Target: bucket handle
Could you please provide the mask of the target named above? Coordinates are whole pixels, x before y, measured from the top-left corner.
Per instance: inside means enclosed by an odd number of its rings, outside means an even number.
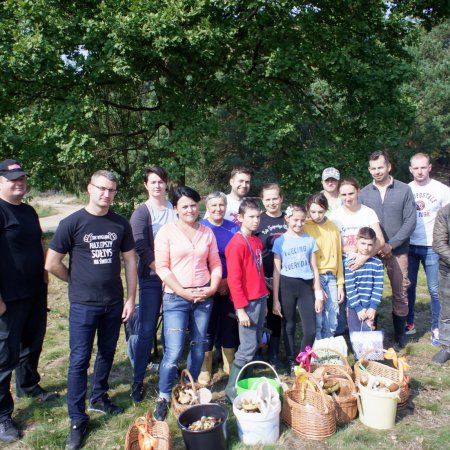
[[[359,391],[356,392],[357,405],[359,412],[360,410],[360,415],[364,415],[364,411],[362,406],[361,395]]]
[[[281,386],[281,381],[278,374],[274,368],[273,367],[273,366],[264,361],[251,361],[242,367],[236,379],[235,384],[235,389],[237,389],[237,385],[241,375],[246,368],[252,365],[258,364],[265,365],[271,369],[274,373],[276,377],[276,379],[280,384]]]

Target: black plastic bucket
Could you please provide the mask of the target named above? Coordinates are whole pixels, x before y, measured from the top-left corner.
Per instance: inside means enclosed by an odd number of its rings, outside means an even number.
[[[185,444],[187,450],[205,450],[209,449],[220,450],[227,450],[227,433],[226,424],[228,416],[228,410],[224,405],[210,403],[208,404],[196,405],[191,407],[180,414],[178,421],[178,425],[181,430]],[[210,416],[221,419],[221,422],[214,427],[208,430],[198,431],[192,431],[187,428],[193,423],[203,416]]]

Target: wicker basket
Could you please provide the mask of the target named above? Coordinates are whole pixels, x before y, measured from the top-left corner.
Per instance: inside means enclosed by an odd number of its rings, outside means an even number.
[[[152,436],[157,439],[157,444],[154,450],[170,450],[172,446],[171,441],[170,433],[168,424],[164,422],[157,421],[153,419],[151,411],[149,410],[146,415],[145,419],[147,422],[151,431]],[[125,450],[140,450],[139,439],[139,431],[135,423],[129,427],[126,437],[125,444]]]
[[[322,374],[322,380],[338,379],[340,385],[339,394],[330,396],[335,404],[336,419],[337,423],[342,424],[347,423],[355,419],[358,411],[357,406],[357,400],[355,383],[344,368],[340,366],[336,366],[332,372],[325,370]]]
[[[388,366],[380,362],[365,359],[368,354],[375,351],[381,351],[386,352],[386,350],[378,348],[373,348],[365,352],[357,362],[354,367],[355,373],[355,383],[357,386],[360,381],[361,375],[363,372],[359,365],[362,364],[368,371],[372,375],[387,378],[400,385],[400,401],[397,407],[399,409],[403,408],[407,405],[409,394],[408,386],[409,378],[405,374],[403,380],[399,380],[399,370]]]
[[[336,430],[336,420],[334,403],[330,397],[324,394],[317,381],[313,376],[308,376],[309,380],[315,385],[316,389],[306,388],[304,392],[304,399],[302,399],[302,393],[301,389],[295,388],[286,390],[282,410],[282,420],[299,435],[305,438],[315,440],[322,440],[334,434]]]
[[[334,374],[342,377],[342,369],[354,380],[354,374],[352,369],[344,355],[332,348],[322,348],[316,348],[312,350],[319,356],[321,352],[335,353],[339,357],[343,364],[338,365],[314,362],[314,358],[311,358],[310,372],[312,373],[319,368],[322,368],[328,371],[329,374]]]
[[[204,386],[198,383],[195,383],[190,372],[185,368],[181,373],[180,384],[175,387],[172,394],[171,401],[171,407],[173,415],[178,418],[180,414],[193,405],[179,403],[177,398],[180,390],[187,386],[184,380],[186,375],[188,377],[190,386],[195,392]]]

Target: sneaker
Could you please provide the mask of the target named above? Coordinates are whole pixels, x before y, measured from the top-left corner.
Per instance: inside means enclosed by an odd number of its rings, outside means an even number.
[[[437,329],[432,330],[431,337],[431,344],[434,346],[438,346],[440,345],[439,336],[439,329],[435,328]]]
[[[107,395],[95,402],[90,402],[88,407],[88,411],[93,412],[98,412],[112,415],[116,415],[124,413],[124,408],[114,404]]]
[[[131,393],[131,397],[134,403],[141,403],[144,398],[145,392],[144,388],[143,383],[139,382],[135,382],[132,384]]]
[[[294,361],[289,361],[288,366],[289,364],[289,375],[290,377],[294,377],[295,375],[295,369],[296,365]]]
[[[167,400],[163,398],[159,398],[155,407],[153,415],[156,420],[159,421],[164,421],[167,415],[168,409],[168,402]]]
[[[8,443],[12,443],[17,441],[18,439],[19,441],[19,434],[18,430],[13,423],[11,418],[9,418],[0,423],[0,442]]]
[[[56,400],[60,398],[60,395],[56,392],[50,392],[44,389],[39,385],[37,385],[31,393],[17,393],[18,398],[27,396],[35,399],[41,402],[48,402]]]
[[[414,324],[414,323],[412,324],[406,324],[405,330],[405,334],[408,335],[414,335],[416,332],[416,328]]]
[[[438,353],[433,356],[432,361],[435,364],[443,364],[449,360],[450,360],[450,352],[442,348]]]
[[[70,432],[66,442],[65,450],[77,450],[82,448],[84,439],[87,433],[87,427],[88,421],[76,422],[71,422]]]

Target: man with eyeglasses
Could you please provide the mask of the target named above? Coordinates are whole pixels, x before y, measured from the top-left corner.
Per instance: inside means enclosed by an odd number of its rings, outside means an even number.
[[[52,274],[64,281],[68,281],[70,308],[69,321],[70,353],[68,375],[67,400],[69,416],[71,420],[70,431],[65,448],[72,450],[81,448],[86,434],[89,417],[84,409],[87,389],[87,371],[92,352],[94,337],[97,332],[97,354],[95,362],[88,411],[112,414],[120,414],[125,410],[111,401],[107,392],[109,388],[108,380],[120,331],[121,322],[129,320],[132,316],[134,309],[137,279],[136,258],[132,231],[127,219],[109,210],[117,191],[117,180],[111,172],[101,170],[94,173],[87,188],[89,199],[88,205],[61,221],[49,246],[45,267]],[[121,278],[121,254],[123,258],[127,291],[125,304],[123,303],[124,293]],[[63,261],[67,252],[70,256],[68,268]]]
[[[27,174],[17,160],[8,159],[0,162],[0,344],[0,442],[11,443],[19,440],[19,433],[12,420],[14,402],[10,390],[11,374],[15,370],[16,396],[31,396],[43,402],[54,400],[59,397],[57,393],[44,390],[39,384],[38,364],[46,331],[47,309],[47,282],[44,270],[44,253],[42,243],[42,233],[37,214],[31,206],[22,202],[27,190]]]

